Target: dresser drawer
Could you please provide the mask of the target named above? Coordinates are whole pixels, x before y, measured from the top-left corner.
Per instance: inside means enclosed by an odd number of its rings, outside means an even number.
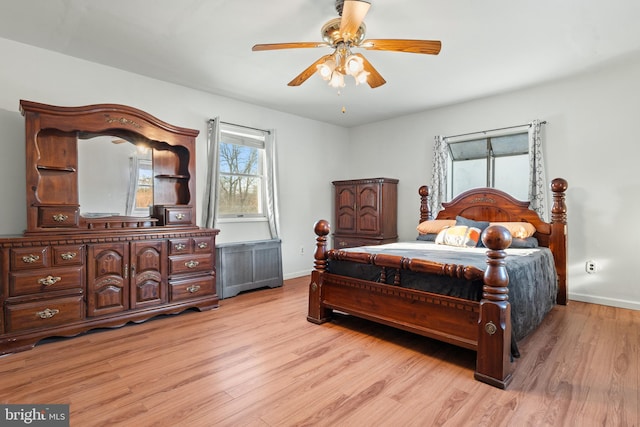
[[[11,250],[11,270],[22,270],[46,267],[50,266],[50,248],[46,246],[44,247],[17,248]]]
[[[186,273],[204,272],[213,270],[213,254],[193,254],[191,255],[185,255],[170,257],[170,274],[172,275]]]
[[[78,207],[72,206],[42,206],[38,208],[38,226],[45,228],[72,227],[78,227],[79,223],[79,211]]]
[[[159,225],[173,226],[188,225],[193,225],[192,218],[193,210],[191,206],[185,205],[178,206],[156,205],[154,207],[154,215],[159,221]]]
[[[22,272],[14,272],[9,274],[9,296],[17,296],[75,288],[84,289],[84,266],[73,267],[50,269],[41,269],[36,271]]]
[[[214,276],[207,276],[201,278],[170,282],[171,296],[171,301],[173,302],[180,301],[207,295],[214,295],[216,290],[215,281]]]
[[[20,304],[7,304],[5,308],[6,310],[6,333],[35,329],[48,328],[62,325],[81,320],[84,318],[84,307],[82,295],[66,297]]]
[[[214,248],[213,240],[213,236],[205,236],[203,237],[194,237],[193,240],[194,246],[194,250],[193,248],[194,253],[212,253]]]
[[[169,249],[170,255],[188,254],[192,253],[192,239],[188,238],[182,239],[169,239]]]
[[[84,245],[64,245],[62,246],[55,246],[51,247],[52,253],[53,266],[84,265],[85,253]]]

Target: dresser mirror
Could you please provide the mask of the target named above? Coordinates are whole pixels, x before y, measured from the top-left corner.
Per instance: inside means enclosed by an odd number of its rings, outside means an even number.
[[[153,204],[153,175],[152,150],[149,143],[141,143],[135,144],[123,138],[106,135],[101,135],[85,139],[78,139],[78,184],[80,215],[86,218],[96,218],[112,216],[150,217]]]

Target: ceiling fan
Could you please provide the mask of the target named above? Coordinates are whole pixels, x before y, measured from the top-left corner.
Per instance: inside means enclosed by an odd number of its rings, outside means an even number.
[[[302,84],[316,72],[333,87],[337,88],[345,86],[344,79],[345,75],[353,76],[357,84],[366,83],[372,88],[379,87],[387,82],[362,54],[350,52],[354,48],[361,48],[369,50],[398,51],[402,52],[437,55],[441,50],[441,41],[429,40],[388,39],[365,39],[366,26],[363,21],[371,5],[369,0],[336,0],[336,10],[341,17],[333,19],[324,24],[321,30],[323,42],[304,42],[257,44],[253,46],[252,51],[259,51],[298,48],[306,48],[329,47],[334,49],[333,53],[321,57],[288,83],[289,86],[298,86]]]

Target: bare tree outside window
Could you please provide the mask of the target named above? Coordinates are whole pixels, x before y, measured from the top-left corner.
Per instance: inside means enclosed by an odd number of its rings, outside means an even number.
[[[262,153],[263,149],[253,146],[236,144],[231,142],[226,142],[224,136],[220,145],[219,163],[220,161],[219,182],[220,187],[218,212],[220,216],[232,217],[263,216],[262,189],[263,182],[262,169]]]

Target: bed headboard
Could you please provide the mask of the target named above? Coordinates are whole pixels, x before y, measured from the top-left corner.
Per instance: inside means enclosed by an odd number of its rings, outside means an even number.
[[[530,202],[517,200],[505,192],[491,188],[478,188],[467,191],[459,195],[449,202],[443,202],[443,210],[437,213],[436,219],[454,219],[459,216],[478,221],[501,222],[529,222],[536,228],[535,236],[541,246],[549,247],[553,253],[559,278],[558,304],[566,304],[567,224],[565,193],[568,187],[567,181],[561,178],[557,178],[551,181],[551,190],[553,194],[553,202],[551,210],[551,222],[544,222],[536,212],[529,208]],[[419,188],[420,200],[420,222],[425,221],[430,217],[428,198],[429,194],[427,185]]]

